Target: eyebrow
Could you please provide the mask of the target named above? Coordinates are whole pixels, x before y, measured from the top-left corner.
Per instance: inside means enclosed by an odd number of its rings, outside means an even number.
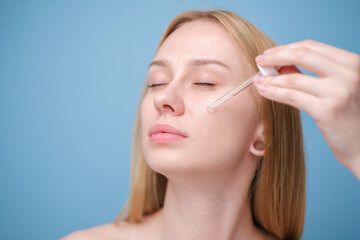
[[[208,65],[217,65],[223,67],[227,69],[230,69],[226,64],[218,60],[214,59],[195,59],[191,60],[189,65],[199,66]]]
[[[151,66],[155,66],[164,67],[168,65],[167,61],[163,60],[155,60],[151,62],[148,67],[149,69]]]
[[[192,66],[196,66],[213,65],[217,65],[223,67],[227,69],[229,69],[231,68],[224,63],[218,60],[214,59],[203,59],[197,58],[195,59],[191,59],[188,63],[188,65]],[[165,67],[169,65],[169,64],[167,60],[154,60],[149,64],[148,68],[152,67],[150,66],[154,66]]]

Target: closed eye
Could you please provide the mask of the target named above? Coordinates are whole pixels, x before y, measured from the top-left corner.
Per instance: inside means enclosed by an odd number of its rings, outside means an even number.
[[[149,84],[148,86],[149,88],[153,88],[161,86],[166,85],[166,83],[152,83],[154,84]]]
[[[215,84],[207,82],[197,82],[193,84],[203,86],[210,87],[214,87],[215,85]]]

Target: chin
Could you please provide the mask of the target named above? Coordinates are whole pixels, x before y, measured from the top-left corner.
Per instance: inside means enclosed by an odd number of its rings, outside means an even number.
[[[195,166],[194,165],[194,161],[189,161],[189,159],[185,159],[174,154],[170,154],[166,155],[162,154],[145,154],[145,159],[150,168],[154,171],[166,176],[173,174],[185,173],[190,171],[195,168],[197,167]]]
[[[176,178],[180,177],[193,176],[191,177],[200,176],[207,176],[223,172],[225,173],[230,170],[233,170],[233,165],[229,162],[206,158],[207,157],[198,158],[182,157],[171,155],[164,158],[164,155],[159,154],[159,157],[156,157],[154,153],[154,155],[145,157],[147,163],[152,170],[163,175],[169,179],[176,177]]]

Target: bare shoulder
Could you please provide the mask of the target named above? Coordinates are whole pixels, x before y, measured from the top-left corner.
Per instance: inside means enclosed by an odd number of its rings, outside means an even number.
[[[137,223],[132,223],[124,221],[115,222],[102,225],[98,226],[88,229],[74,232],[60,240],[99,240],[97,239],[106,240],[137,240],[143,239],[144,236],[148,236],[148,239],[152,239],[154,228],[149,225],[149,221],[145,220]]]
[[[110,223],[83,230],[77,231],[72,233],[61,239],[62,240],[96,240],[100,239],[107,240],[120,240],[125,239],[123,240],[136,239],[134,236],[134,232],[132,224],[131,224],[124,222],[123,222],[115,224],[116,223]]]

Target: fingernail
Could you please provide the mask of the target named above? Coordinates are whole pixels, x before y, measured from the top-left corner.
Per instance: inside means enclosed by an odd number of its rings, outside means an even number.
[[[264,59],[265,56],[264,55],[260,55],[255,58],[255,59],[257,63],[261,63]]]
[[[264,54],[268,54],[274,52],[275,51],[275,47],[271,48],[270,48],[264,51]]]
[[[263,84],[258,84],[260,85],[256,85],[256,87],[259,93],[266,93],[267,89],[267,86]]]
[[[254,81],[257,85],[258,84],[262,83],[263,79],[263,75],[260,75],[258,76],[254,79]]]

